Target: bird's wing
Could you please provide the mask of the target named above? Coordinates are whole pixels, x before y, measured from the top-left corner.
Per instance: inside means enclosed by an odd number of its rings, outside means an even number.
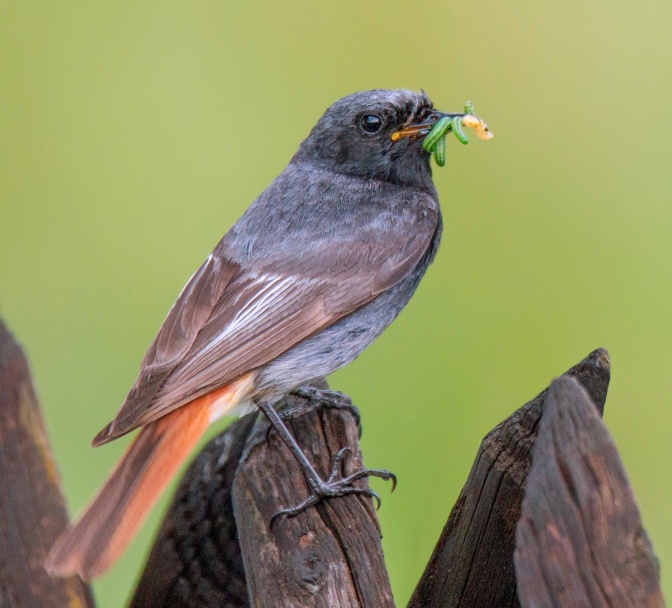
[[[190,401],[221,387],[275,358],[293,346],[362,306],[404,278],[416,266],[427,251],[437,225],[435,218],[407,231],[399,230],[398,237],[373,246],[365,240],[338,242],[315,248],[310,268],[325,269],[321,272],[295,273],[291,262],[278,263],[277,259],[244,270],[215,251],[185,286],[144,358],[139,376],[114,420],[95,437],[93,444],[99,445],[161,417]]]

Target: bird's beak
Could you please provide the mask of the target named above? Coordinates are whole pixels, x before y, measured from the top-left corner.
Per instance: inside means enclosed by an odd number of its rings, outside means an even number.
[[[425,136],[430,132],[433,127],[441,118],[446,117],[452,118],[465,116],[465,113],[445,113],[437,111],[432,111],[423,122],[415,124],[409,124],[400,130],[395,132],[390,136],[393,141],[408,137],[416,138]]]

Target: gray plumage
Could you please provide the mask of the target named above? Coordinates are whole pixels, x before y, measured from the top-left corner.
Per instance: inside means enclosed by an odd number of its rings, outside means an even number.
[[[198,397],[223,386],[253,370],[256,397],[272,401],[301,384],[330,373],[353,360],[388,326],[410,299],[438,247],[442,226],[437,194],[432,182],[428,154],[417,137],[392,140],[391,134],[409,125],[424,122],[433,114],[432,104],[423,93],[378,90],[353,94],[336,102],[327,110],[279,177],[255,200],[186,285],[145,356],[138,378],[114,420],[93,441],[99,445],[160,417]],[[362,118],[369,115],[380,116],[384,127],[373,135],[362,129]]]

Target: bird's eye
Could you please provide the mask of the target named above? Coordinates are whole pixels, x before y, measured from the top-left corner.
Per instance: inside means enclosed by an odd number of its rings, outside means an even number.
[[[383,122],[381,117],[377,115],[364,115],[361,119],[360,124],[363,131],[367,134],[374,134],[378,132],[383,127]]]

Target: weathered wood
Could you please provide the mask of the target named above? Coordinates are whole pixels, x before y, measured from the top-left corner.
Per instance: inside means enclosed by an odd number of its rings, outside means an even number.
[[[267,434],[268,425],[262,414],[253,414],[238,421],[206,447],[188,470],[162,527],[131,604],[132,608],[157,607],[237,608],[250,605],[256,608],[288,607],[338,607],[386,608],[394,605],[382,554],[377,519],[370,498],[353,496],[327,501],[291,519],[278,519],[271,530],[268,523],[277,509],[299,503],[309,493],[304,477],[293,457],[275,433]],[[297,440],[322,475],[327,476],[334,456],[341,447],[350,446],[354,455],[343,464],[347,473],[362,465],[355,417],[347,410],[323,407],[292,419],[287,423]],[[305,400],[291,395],[281,407],[307,406]]]
[[[574,379],[565,377],[553,381],[548,393],[535,447],[516,535],[515,563],[520,601],[523,608],[662,608],[664,604],[659,582],[657,561],[645,531],[626,475],[615,446],[587,393]]]
[[[268,440],[253,446],[240,468],[234,482],[233,499],[251,603],[254,608],[353,608],[384,608],[394,606],[382,553],[379,527],[371,499],[354,495],[323,502],[292,519],[282,518],[270,529],[269,523],[276,509],[299,504],[309,493],[302,471],[279,437],[273,433]],[[341,447],[350,446],[353,455],[344,462],[344,473],[348,474],[362,467],[355,417],[348,411],[321,408],[289,421],[289,427],[322,478],[328,478],[333,460]]]
[[[0,320],[0,607],[79,608],[93,607],[94,603],[89,589],[79,578],[51,579],[42,566],[52,544],[69,523],[63,497],[59,489],[60,481],[46,432],[39,404],[32,384],[28,364],[20,347]]]
[[[531,451],[535,440],[547,389],[518,410],[489,433],[482,442],[467,481],[452,511],[426,568],[409,603],[409,608],[444,607],[476,608],[496,606],[502,608],[518,606],[513,558],[516,525],[519,517],[525,482],[531,462]],[[565,374],[575,377],[586,389],[601,413],[605,403],[610,373],[610,364],[607,351],[599,348]]]

